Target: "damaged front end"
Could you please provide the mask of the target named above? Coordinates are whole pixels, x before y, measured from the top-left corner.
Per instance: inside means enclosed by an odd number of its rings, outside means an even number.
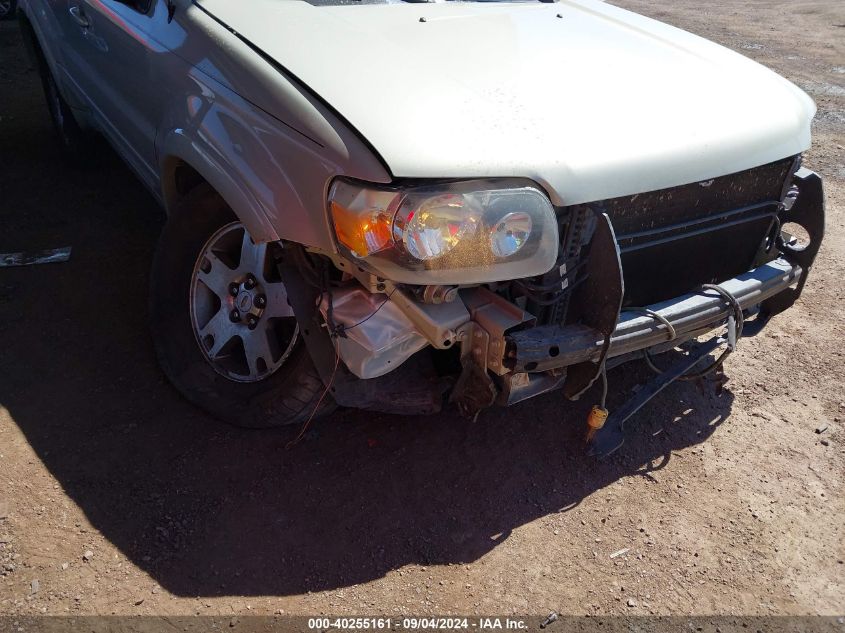
[[[490,182],[450,185],[449,194],[435,196],[421,188],[409,212],[407,198],[392,191],[341,190],[333,197],[333,213],[341,254],[316,253],[291,245],[279,266],[306,345],[333,398],[341,405],[400,414],[436,413],[448,399],[468,417],[493,404],[508,405],[558,389],[575,400],[610,366],[668,349],[698,338],[727,323],[730,331],[725,340],[714,337],[697,359],[677,371],[667,370],[647,393],[659,391],[723,343],[732,348],[746,318],[758,327],[798,299],[824,233],[824,208],[821,179],[793,157],[736,174],[664,190],[547,211],[522,182],[506,184],[523,190],[520,198],[509,198]],[[430,253],[447,250],[456,234],[473,246],[461,255],[458,248],[444,257],[462,258],[463,278],[425,259]],[[594,438],[604,454],[617,447],[623,423],[611,420],[612,431],[599,431]],[[810,238],[802,245],[783,228],[788,224],[799,224]],[[435,205],[440,217],[436,223],[424,214]]]

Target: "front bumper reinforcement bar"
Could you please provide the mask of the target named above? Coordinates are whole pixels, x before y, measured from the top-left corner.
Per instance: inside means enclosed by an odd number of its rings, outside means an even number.
[[[598,361],[605,338],[594,329],[580,325],[562,326],[542,326],[513,333],[508,338],[508,355],[515,371],[530,372],[545,371],[588,361]],[[731,310],[721,295],[711,292],[686,294],[670,300],[646,306],[651,310],[658,313],[672,323],[677,334],[676,343],[683,342],[713,329],[725,322]],[[743,310],[752,308],[795,285],[802,279],[803,269],[780,258],[718,285],[735,297]],[[608,359],[620,356],[667,342],[666,327],[657,320],[638,311],[627,311],[623,309],[611,338]]]

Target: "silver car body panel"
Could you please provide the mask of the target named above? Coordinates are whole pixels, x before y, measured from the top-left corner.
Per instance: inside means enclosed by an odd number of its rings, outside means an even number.
[[[67,100],[110,139],[115,148],[167,208],[178,198],[172,172],[180,161],[189,164],[223,196],[258,241],[286,239],[328,251],[336,250],[324,203],[328,184],[336,174],[385,183],[394,177],[433,178],[525,176],[543,185],[555,204],[569,204],[653,190],[730,173],[803,151],[809,144],[813,102],[792,84],[744,57],[685,32],[593,0],[545,3],[463,3],[315,6],[300,0],[176,0],[174,19],[169,22],[165,0],[153,0],[146,14],[114,0],[22,0],[20,6],[31,20]],[[67,10],[77,5],[91,23],[85,28],[73,22]]]
[[[113,0],[23,0],[20,5],[34,27],[65,97],[110,140],[114,148],[167,208],[178,198],[172,171],[180,162],[191,166],[223,196],[257,241],[289,240],[330,251],[336,249],[325,211],[326,192],[331,179],[340,174],[374,182],[389,182],[390,176],[373,151],[326,106],[198,7],[187,1],[179,2],[173,21],[169,23],[165,1],[154,0],[147,14]],[[71,19],[68,9],[78,5],[90,23],[85,29]]]
[[[484,2],[406,3],[318,6],[299,0],[196,0],[203,7],[329,102],[376,148],[396,177],[420,178],[521,176],[542,184],[556,204],[573,204],[645,192],[726,175],[802,152],[809,146],[814,103],[798,88],[752,60],[689,33],[595,0],[571,0],[549,4],[538,2]]]
[[[809,147],[814,102],[797,87],[747,58],[691,34],[595,0],[562,0],[556,3],[512,2],[397,3],[321,6],[298,0],[173,0],[173,16],[164,0],[152,0],[144,13],[116,0],[20,0],[62,92],[82,123],[97,127],[168,210],[181,196],[175,174],[182,164],[189,166],[221,194],[257,242],[287,240],[330,253],[338,253],[325,204],[330,182],[339,175],[382,184],[398,179],[525,177],[541,185],[555,205],[572,205],[706,181],[798,154]],[[340,341],[338,352],[358,378],[382,377],[426,345],[445,348],[458,341],[458,330],[471,318],[462,302],[436,307],[420,304],[396,289],[387,297],[358,287],[339,297],[335,316],[352,334]],[[723,284],[747,307],[795,283],[802,270],[778,260]],[[691,336],[722,322],[725,310],[719,299],[690,295],[653,307]],[[612,340],[611,357],[661,342],[661,332],[652,320],[624,312]],[[509,402],[559,386],[559,376],[542,385],[525,375],[508,382]],[[593,358],[600,342],[588,337],[583,358]]]

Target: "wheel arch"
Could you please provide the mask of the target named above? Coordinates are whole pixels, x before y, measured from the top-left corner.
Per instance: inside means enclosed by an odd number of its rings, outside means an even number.
[[[199,184],[206,183],[221,197],[245,226],[254,240],[258,242],[278,241],[280,238],[255,198],[231,176],[232,170],[221,164],[202,152],[186,137],[176,129],[166,139],[164,145],[165,151],[160,159],[161,167],[161,189],[165,210],[169,215],[181,199]]]

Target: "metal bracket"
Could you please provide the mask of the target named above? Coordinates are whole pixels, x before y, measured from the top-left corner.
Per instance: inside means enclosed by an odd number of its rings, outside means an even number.
[[[821,177],[808,169],[802,168],[795,175],[794,183],[798,188],[799,193],[793,205],[782,213],[780,217],[782,224],[795,223],[803,227],[809,234],[809,243],[803,248],[797,248],[783,242],[779,235],[777,246],[787,260],[791,263],[800,265],[804,271],[808,271],[812,265],[819,250],[824,234],[825,209],[822,182]]]
[[[759,319],[762,325],[772,316],[789,308],[797,301],[803,290],[810,269],[819,250],[824,235],[825,207],[822,180],[817,174],[805,168],[801,168],[796,172],[793,183],[798,187],[799,194],[791,208],[783,212],[780,217],[781,225],[788,223],[797,223],[807,231],[810,241],[805,247],[800,248],[784,243],[781,236],[777,236],[777,247],[788,262],[802,266],[803,273],[797,287],[788,289],[762,303]]]
[[[588,454],[602,458],[609,456],[623,445],[625,422],[665,388],[690,370],[704,358],[726,341],[720,337],[713,337],[674,365],[656,376],[642,387],[635,395],[621,407],[610,414],[602,427],[595,434],[589,442]]]
[[[462,415],[472,418],[476,416],[481,409],[491,406],[495,402],[498,392],[491,378],[487,372],[487,361],[490,338],[488,332],[474,322],[470,322],[458,328],[458,337],[461,342],[461,363],[463,368],[460,376],[450,396],[450,401],[456,404]]]

